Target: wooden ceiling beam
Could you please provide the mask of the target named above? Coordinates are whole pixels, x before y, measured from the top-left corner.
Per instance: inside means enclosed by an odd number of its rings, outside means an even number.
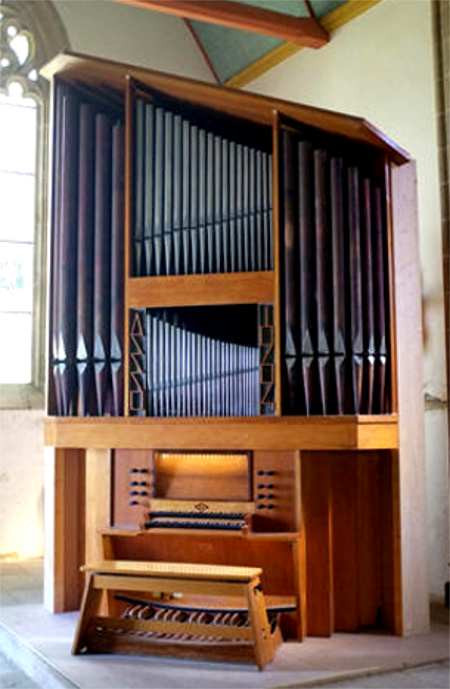
[[[317,49],[325,45],[329,40],[329,34],[315,17],[299,18],[260,8],[226,0],[111,0],[124,4],[133,5],[181,17],[253,32],[276,37],[295,44]]]

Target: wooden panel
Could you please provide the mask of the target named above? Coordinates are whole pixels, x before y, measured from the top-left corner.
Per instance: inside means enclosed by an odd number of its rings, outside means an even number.
[[[157,577],[166,576],[174,578],[215,581],[239,581],[246,582],[261,575],[261,568],[256,568],[229,566],[219,566],[211,565],[205,566],[179,562],[153,562],[109,560],[102,560],[84,565],[83,570],[87,572],[96,572],[104,574],[127,574],[139,577]],[[152,590],[151,585],[141,590]]]
[[[147,450],[116,450],[112,452],[111,498],[112,502],[111,509],[111,524],[117,527],[139,527],[145,520],[149,505],[149,499],[153,493],[152,452]]]
[[[389,320],[390,328],[387,342],[389,347],[390,355],[390,368],[389,377],[391,406],[389,410],[398,413],[398,390],[397,367],[397,359],[398,355],[395,323],[396,319],[395,296],[395,281],[393,224],[391,192],[391,183],[390,166],[388,157],[384,156],[383,178],[382,182],[385,194],[386,209],[387,249],[387,260],[389,292],[388,296],[389,302]]]
[[[356,456],[350,453],[339,452],[333,453],[331,469],[332,473],[332,532],[334,605],[335,625],[335,631],[357,631],[359,623],[358,596],[359,575],[358,569],[357,528],[357,511],[356,507],[357,487],[356,474],[357,476]]]
[[[334,630],[334,586],[333,563],[333,548],[331,514],[331,480],[332,458],[328,454],[317,452],[302,452],[301,456],[302,486],[302,495],[306,549],[306,585],[307,607],[307,630],[309,635],[318,636],[330,636]]]
[[[397,364],[399,429],[399,485],[391,498],[396,522],[394,533],[401,527],[402,581],[396,585],[397,591],[402,587],[403,605],[403,634],[427,632],[429,625],[429,605],[428,601],[426,480],[424,434],[423,351],[420,268],[417,216],[416,181],[415,164],[409,164],[392,170],[391,180],[395,287],[395,324],[398,355]],[[395,514],[401,504],[400,514]]]
[[[389,492],[384,495],[380,491],[380,456],[377,452],[358,453],[356,465],[357,477],[357,527],[358,561],[358,595],[359,627],[376,627],[381,621],[382,593],[382,549],[391,539],[391,529],[383,528],[380,516],[380,499],[389,499]]]
[[[99,450],[87,449],[86,454],[86,547],[85,562],[102,559],[103,549],[100,530],[110,525],[111,513],[110,509],[111,459],[110,450]]]
[[[274,276],[271,270],[245,273],[213,274],[155,277],[132,278],[128,281],[127,302],[129,308],[157,307],[162,308],[179,306],[205,306],[212,305],[272,303],[274,294]]]
[[[45,444],[58,447],[113,448],[143,449],[160,448],[176,450],[287,450],[310,449],[317,450],[358,449],[360,435],[364,437],[363,447],[369,449],[397,449],[397,417],[393,415],[375,417],[254,417],[250,419],[242,419],[233,417],[208,419],[158,419],[129,417],[125,419],[88,417],[82,418],[58,417],[47,418],[45,422]]]
[[[128,416],[129,412],[130,380],[130,351],[130,340],[129,336],[130,328],[130,315],[127,306],[129,299],[129,278],[132,273],[132,253],[131,249],[133,218],[133,207],[132,203],[133,195],[133,140],[134,136],[133,127],[133,102],[134,92],[131,80],[126,80],[125,108],[125,181],[124,211],[125,217],[124,258],[125,277],[124,284],[124,348],[124,415]]]
[[[253,454],[253,498],[256,509],[253,523],[255,531],[267,531],[271,532],[282,531],[299,531],[300,527],[298,519],[298,505],[300,501],[299,494],[300,487],[296,470],[296,466],[299,462],[299,452],[280,452],[258,451]]]
[[[79,569],[84,560],[85,536],[85,454],[84,450],[70,449],[46,449],[45,462],[45,484],[46,502],[45,525],[46,530],[45,553],[44,603],[47,610],[57,613],[78,609],[83,592],[84,578]]]
[[[403,615],[401,578],[401,537],[400,526],[399,477],[399,457],[398,452],[385,452],[380,463],[380,493],[382,497],[380,504],[380,531],[383,536],[381,552],[382,601],[381,622],[383,628],[388,629],[397,634],[403,634]]]
[[[92,653],[108,653],[175,657],[179,658],[212,660],[222,662],[245,663],[254,662],[254,652],[251,644],[219,643],[211,643],[205,644],[201,642],[183,645],[175,641],[171,643],[167,641],[163,644],[159,641],[150,641],[146,638],[133,635],[119,635],[115,632],[104,632],[100,635],[91,636],[89,640],[89,647]]]
[[[151,631],[168,634],[189,634],[202,636],[218,637],[232,639],[239,639],[252,640],[252,631],[249,627],[241,628],[220,626],[214,627],[210,625],[198,623],[167,622],[155,620],[150,620],[130,618],[115,619],[107,617],[95,617],[90,621],[93,628],[100,625],[108,629],[114,629],[126,631],[134,630],[147,632]]]
[[[299,601],[299,588],[298,573],[301,569],[301,565],[298,561],[298,534],[253,534],[247,536],[231,532],[226,534],[210,533],[190,533],[188,538],[185,532],[141,532],[134,535],[111,531],[104,536],[111,557],[122,559],[175,562],[179,561],[206,564],[227,564],[231,562],[237,566],[259,567],[263,570],[262,581],[265,595],[294,596]],[[287,624],[290,631],[300,629],[302,624]],[[299,639],[295,631],[294,636]]]
[[[180,561],[207,564],[233,564],[239,566],[259,567],[263,570],[262,581],[265,596],[294,596],[298,607],[298,614],[282,614],[282,626],[285,635],[299,640],[303,639],[302,620],[305,613],[302,605],[301,588],[302,584],[297,575],[302,572],[302,564],[299,560],[298,534],[253,534],[246,536],[232,532],[221,534],[214,532],[207,534],[190,532],[188,539],[183,531],[145,532],[141,532],[134,535],[122,532],[120,536],[111,530],[104,536],[106,548],[111,558],[174,561]]]
[[[54,58],[41,72],[45,78],[49,79],[56,74],[66,77],[82,80],[89,84],[104,85],[123,90],[128,76],[133,77],[149,87],[174,98],[178,98],[196,106],[204,106],[222,113],[226,112],[244,119],[272,126],[274,109],[302,123],[335,134],[372,145],[388,152],[395,163],[402,164],[410,159],[408,153],[402,149],[375,127],[363,119],[308,106],[208,84],[133,66],[72,53],[65,53]]]
[[[281,162],[280,145],[280,131],[279,116],[277,110],[273,114],[273,131],[272,129],[273,142],[272,146],[273,152],[272,156],[273,216],[272,227],[273,225],[273,259],[275,286],[274,301],[274,323],[275,345],[274,357],[275,371],[275,414],[280,416],[282,412],[282,335],[281,326],[283,315],[281,311],[281,265],[280,244],[281,222],[280,195],[280,166]]]
[[[288,15],[263,8],[225,0],[114,0],[119,2],[162,12],[181,17],[261,34],[283,39],[292,43],[312,48],[320,48],[329,41],[329,36],[318,20],[313,17],[304,18]]]
[[[249,456],[245,454],[219,454],[161,453],[156,451],[154,459],[155,485],[154,495],[159,498],[192,500],[201,499],[209,501],[214,500],[222,500],[245,501],[250,500],[250,475]]]

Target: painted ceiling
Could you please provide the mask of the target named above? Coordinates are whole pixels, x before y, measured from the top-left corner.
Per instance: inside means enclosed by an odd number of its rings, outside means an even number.
[[[218,81],[224,83],[281,45],[284,42],[280,39],[194,20],[189,22],[209,60]],[[307,5],[304,0],[246,0],[240,3],[299,17],[309,17]],[[347,0],[310,0],[310,4],[317,19],[321,20],[331,13],[347,3]]]

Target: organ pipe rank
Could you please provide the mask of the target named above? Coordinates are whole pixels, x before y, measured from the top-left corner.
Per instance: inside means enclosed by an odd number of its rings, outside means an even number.
[[[276,369],[275,322],[280,324],[282,413],[288,415],[373,414],[389,412],[388,281],[385,192],[376,156],[368,151],[355,153],[331,139],[281,123],[279,159],[274,161],[267,136],[260,148],[236,127],[192,110],[134,94],[130,162],[133,172],[131,216],[131,278],[273,270],[281,288],[278,317],[270,304],[180,310],[129,309],[129,333],[124,333],[125,312],[124,293],[124,119],[122,106],[117,106],[113,93],[94,98],[89,91],[57,81],[55,89],[55,139],[53,173],[56,181],[52,212],[50,412],[62,415],[123,415],[125,408],[132,415],[167,417],[252,416],[274,414]],[[280,167],[280,253],[274,258],[272,164]],[[124,399],[124,364],[127,368],[129,395]],[[129,360],[124,362],[125,338],[128,338]]]

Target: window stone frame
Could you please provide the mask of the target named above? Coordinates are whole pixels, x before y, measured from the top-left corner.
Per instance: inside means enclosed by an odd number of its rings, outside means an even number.
[[[30,42],[31,51],[24,65],[19,65],[17,61],[8,68],[3,67],[0,74],[0,91],[6,94],[9,82],[19,82],[23,88],[25,97],[32,97],[38,104],[37,112],[35,198],[35,223],[33,280],[31,384],[0,384],[0,409],[36,409],[45,407],[46,355],[46,346],[48,231],[49,205],[48,201],[49,187],[50,161],[49,130],[51,109],[49,83],[41,77],[32,82],[27,75],[33,69],[38,70],[59,52],[69,49],[70,45],[66,30],[53,3],[49,0],[5,0],[0,6],[2,30],[1,41],[4,45],[6,27],[12,24],[18,27],[18,33],[26,35]]]

